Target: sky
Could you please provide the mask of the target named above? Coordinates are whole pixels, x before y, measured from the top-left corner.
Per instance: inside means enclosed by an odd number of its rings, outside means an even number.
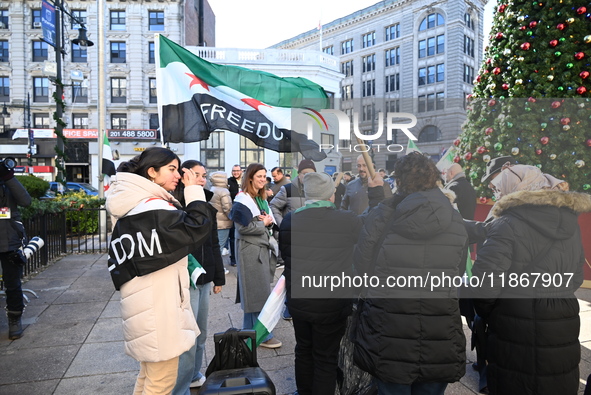
[[[216,48],[241,48],[262,49],[270,46],[309,30],[317,28],[320,20],[324,24],[347,15],[378,2],[378,0],[299,0],[295,1],[277,0],[208,0],[216,16]],[[484,12],[485,46],[486,44],[496,0],[489,0]]]

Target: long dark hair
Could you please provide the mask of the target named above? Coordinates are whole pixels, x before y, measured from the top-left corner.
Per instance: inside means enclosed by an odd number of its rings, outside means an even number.
[[[257,163],[253,163],[248,166],[242,179],[241,187],[242,191],[249,194],[253,198],[258,195],[263,199],[266,200],[266,193],[264,187],[259,190],[255,189],[252,183],[254,176],[258,171],[267,169],[261,164]]]
[[[173,195],[181,204],[184,208],[185,204],[184,192],[185,186],[181,180],[177,185],[177,186],[173,192]],[[187,169],[191,169],[196,166],[201,166],[205,168],[205,166],[202,162],[195,160],[188,160],[182,163],[181,168]],[[184,171],[180,170],[180,172],[182,178],[182,176]]]
[[[128,172],[136,174],[148,179],[150,179],[148,172],[149,168],[154,168],[155,171],[159,171],[160,168],[167,165],[174,160],[177,160],[179,167],[180,165],[180,160],[178,156],[170,150],[162,147],[149,147],[139,155],[136,156],[130,160],[122,163],[117,167],[117,172]]]
[[[441,174],[432,160],[424,155],[416,151],[408,154],[396,161],[394,169],[397,185],[397,189],[398,193],[406,195],[416,192],[432,189],[437,187],[437,181],[441,180]]]

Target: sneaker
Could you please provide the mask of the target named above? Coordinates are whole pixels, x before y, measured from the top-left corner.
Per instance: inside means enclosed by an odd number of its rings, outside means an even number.
[[[280,269],[284,268],[284,264],[282,263],[277,263],[276,265],[276,269]]]
[[[229,254],[229,250],[227,248],[223,248],[221,255],[224,256],[228,256]]]
[[[283,310],[282,314],[282,318],[285,320],[292,320],[292,317],[287,308],[287,307]]]
[[[226,268],[224,268],[224,272],[225,274],[229,274],[229,270]]]
[[[278,348],[282,346],[282,342],[275,339],[276,338],[273,338],[261,343],[260,346],[261,347],[272,349]]]
[[[231,261],[230,264],[232,266],[236,266],[236,262],[235,261]]]
[[[190,384],[190,388],[196,388],[201,387],[205,382],[207,377],[203,376],[198,380],[194,381]]]

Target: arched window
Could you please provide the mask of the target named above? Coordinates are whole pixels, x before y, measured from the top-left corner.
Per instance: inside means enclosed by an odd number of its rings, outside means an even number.
[[[418,139],[418,143],[432,142],[436,141],[441,140],[441,131],[436,126],[432,125],[427,125],[429,126],[424,127],[420,133]]]
[[[466,27],[471,28],[469,29],[474,30],[474,22],[470,13],[465,13],[464,20],[465,18],[465,23]]]
[[[419,31],[421,31],[433,28],[437,26],[441,26],[445,24],[445,22],[444,18],[441,14],[437,13],[432,13],[422,20],[419,26]]]

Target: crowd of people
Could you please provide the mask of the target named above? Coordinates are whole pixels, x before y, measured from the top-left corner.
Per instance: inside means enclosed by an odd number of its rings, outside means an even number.
[[[222,257],[228,251],[231,265],[237,266],[237,300],[243,311],[243,329],[252,329],[269,295],[277,268],[284,265],[287,295],[283,318],[292,320],[295,334],[295,375],[298,395],[335,394],[339,373],[338,357],[348,322],[355,366],[373,376],[377,394],[444,394],[447,385],[461,379],[466,369],[466,341],[462,327],[462,315],[471,329],[478,359],[472,367],[480,372],[479,392],[494,394],[576,394],[579,386],[579,307],[574,293],[582,283],[585,259],[577,215],[591,210],[591,195],[569,191],[568,184],[530,165],[516,163],[512,157],[492,158],[482,180],[494,192],[496,201],[486,221],[474,221],[477,195],[459,164],[452,165],[442,174],[430,158],[416,151],[398,159],[390,176],[383,168],[371,172],[362,156],[356,159],[357,173],[328,174],[318,171],[314,162],[302,159],[293,178],[278,166],[269,171],[261,164],[235,165],[229,178],[225,172],[208,173],[202,162],[190,160],[183,162],[169,149],[153,147],[119,166],[108,193],[106,207],[114,222],[109,251],[109,269],[115,288],[120,290],[125,352],[141,363],[134,394],[168,393],[186,395],[207,380],[201,372],[207,332],[210,293],[221,293],[227,272]],[[0,244],[0,255],[6,289],[10,339],[22,337],[20,320],[23,310],[18,254],[25,237],[16,205],[26,206],[30,199],[11,171],[0,165],[0,206],[12,211],[10,219],[0,220],[1,229],[11,236]],[[344,292],[302,292],[301,278],[311,274],[373,277],[377,283],[349,286]],[[391,279],[444,278],[461,278],[426,288],[408,283],[385,287]],[[554,281],[547,286],[516,285],[513,279],[546,275]],[[284,346],[271,332],[259,345],[271,349]],[[490,279],[489,283],[473,286],[473,279]]]

